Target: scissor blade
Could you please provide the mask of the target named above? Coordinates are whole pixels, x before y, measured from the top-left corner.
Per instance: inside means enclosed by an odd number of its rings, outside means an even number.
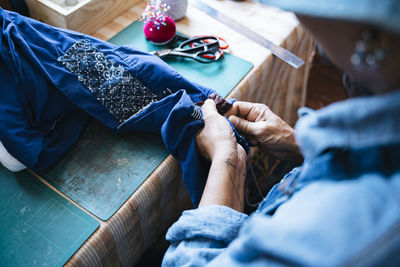
[[[166,56],[172,51],[169,49],[160,49],[162,50],[153,51],[148,53],[152,54],[161,58]]]

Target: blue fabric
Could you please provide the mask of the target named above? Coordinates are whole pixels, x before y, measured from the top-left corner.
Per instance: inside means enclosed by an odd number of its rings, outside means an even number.
[[[305,108],[299,112],[302,116],[296,126],[296,138],[305,157],[303,165],[295,169],[284,177],[280,183],[274,186],[257,210],[250,217],[226,207],[218,206],[205,206],[195,210],[185,211],[181,217],[168,231],[166,238],[172,243],[163,260],[163,266],[267,266],[330,266],[334,265],[359,266],[373,265],[388,266],[397,266],[400,262],[400,102],[400,91],[386,95],[359,98],[337,103],[315,112]]]
[[[184,182],[190,194],[194,206],[197,207],[200,201],[206,182],[210,166],[210,162],[204,160],[197,151],[197,147],[195,138],[198,131],[204,126],[204,122],[201,120],[193,120],[193,115],[196,109],[201,113],[200,108],[193,105],[188,95],[183,92],[182,93],[179,101],[174,101],[175,105],[169,114],[167,119],[163,125],[161,131],[164,143],[173,156],[179,159],[182,167]],[[249,153],[250,148],[246,140],[241,137],[228,119],[227,119],[235,133],[237,142],[245,149],[246,153]]]
[[[0,139],[9,153],[25,165],[34,170],[42,170],[52,165],[66,153],[77,140],[91,116],[116,132],[132,131],[161,132],[166,146],[170,152],[181,161],[184,175],[184,179],[195,206],[199,201],[207,174],[206,167],[208,163],[198,156],[194,136],[203,125],[200,109],[193,104],[204,100],[215,91],[190,82],[157,57],[128,47],[119,47],[83,34],[53,27],[0,8],[0,22],[1,28],[0,43],[0,79],[2,86],[0,93]]]
[[[333,19],[345,20],[363,23],[384,28],[397,33],[400,33],[400,2],[397,0],[338,0],[334,1],[328,0],[257,0],[262,3],[279,7],[285,10],[304,15]]]

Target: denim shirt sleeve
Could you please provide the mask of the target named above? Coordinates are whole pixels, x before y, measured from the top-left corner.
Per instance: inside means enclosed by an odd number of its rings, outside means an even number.
[[[357,180],[335,181],[318,181],[304,187],[278,208],[274,214],[270,215],[261,210],[248,217],[223,206],[211,206],[185,212],[179,220],[168,230],[167,239],[172,243],[163,260],[163,266],[290,266],[294,265],[317,266],[347,265],[354,266],[354,262],[379,262],[380,252],[393,251],[393,246],[400,248],[400,174],[388,178],[375,174],[361,176]]]
[[[204,206],[194,210],[184,211],[180,218],[167,232],[166,238],[171,244],[163,259],[163,266],[204,266],[222,252],[228,246],[231,241],[237,237],[239,230],[248,216],[244,214],[224,206],[211,205],[213,206]]]

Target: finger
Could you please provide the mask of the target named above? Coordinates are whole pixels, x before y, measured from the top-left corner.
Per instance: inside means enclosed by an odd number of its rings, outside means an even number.
[[[255,123],[247,121],[246,119],[243,119],[236,116],[230,116],[229,119],[237,130],[242,133],[245,134],[255,135],[254,134],[256,130],[255,125]]]
[[[202,108],[203,117],[205,120],[210,116],[216,113],[218,114],[216,107],[216,105],[214,101],[210,99],[207,99],[202,106],[201,110]]]
[[[247,142],[252,146],[258,146],[259,144],[258,139],[256,137],[252,136],[247,136],[249,137],[246,137]]]
[[[232,115],[239,116],[243,116],[247,114],[248,114],[251,103],[247,102],[239,101],[235,101],[230,109],[229,109],[225,115],[228,117]]]
[[[201,128],[196,134],[196,143],[198,150],[199,148],[200,155],[207,159],[209,159],[209,155],[208,155],[204,144],[208,142],[204,140],[208,139],[207,138],[204,133],[204,128]]]
[[[234,115],[245,119],[249,121],[255,121],[260,113],[266,106],[259,104],[248,102],[237,101],[233,103],[232,107],[226,114],[227,117]]]

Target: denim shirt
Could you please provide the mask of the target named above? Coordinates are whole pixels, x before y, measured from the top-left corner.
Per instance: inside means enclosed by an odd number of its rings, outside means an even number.
[[[400,91],[386,95],[357,98],[333,104],[316,112],[304,108],[299,111],[301,117],[296,126],[296,137],[305,159],[303,165],[285,176],[279,184],[275,185],[256,211],[250,217],[224,206],[204,206],[200,208],[183,212],[179,220],[168,230],[166,238],[171,244],[163,259],[163,266],[263,266],[302,265],[306,266],[369,265],[400,265]]]

